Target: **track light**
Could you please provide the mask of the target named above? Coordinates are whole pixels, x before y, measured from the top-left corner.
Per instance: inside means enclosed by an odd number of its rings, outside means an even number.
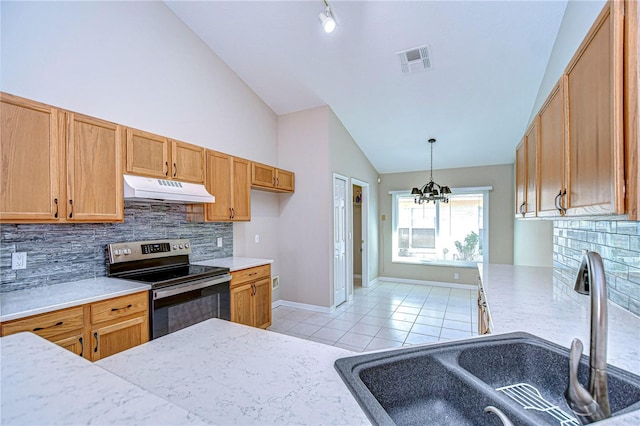
[[[326,33],[330,33],[334,31],[336,27],[336,22],[332,15],[331,8],[326,0],[324,2],[326,6],[325,12],[319,14],[319,19],[323,28]]]

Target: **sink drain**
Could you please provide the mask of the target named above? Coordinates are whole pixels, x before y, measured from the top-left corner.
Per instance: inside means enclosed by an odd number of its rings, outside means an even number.
[[[520,404],[524,409],[545,412],[557,420],[561,426],[581,426],[576,418],[562,410],[561,408],[546,401],[535,387],[525,383],[518,384],[497,388],[496,390],[505,394]]]

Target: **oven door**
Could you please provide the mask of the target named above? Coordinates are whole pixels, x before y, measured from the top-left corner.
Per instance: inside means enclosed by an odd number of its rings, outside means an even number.
[[[211,318],[230,320],[230,291],[229,286],[231,277],[230,273],[218,276],[150,290],[150,328],[151,340]]]

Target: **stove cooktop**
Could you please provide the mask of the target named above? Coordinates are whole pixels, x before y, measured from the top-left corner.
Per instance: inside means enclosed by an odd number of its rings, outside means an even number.
[[[137,271],[121,274],[115,278],[119,278],[147,283],[152,285],[153,288],[207,278],[211,278],[229,273],[229,269],[221,267],[214,267],[188,264],[174,267],[164,268],[156,270]]]

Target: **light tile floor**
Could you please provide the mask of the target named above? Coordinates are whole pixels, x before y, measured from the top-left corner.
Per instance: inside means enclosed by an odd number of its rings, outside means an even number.
[[[477,334],[477,314],[476,291],[443,287],[382,282],[370,287],[354,286],[354,296],[352,300],[341,305],[331,314],[323,313],[302,309],[281,306],[273,309],[272,324],[269,330],[359,352],[471,337]]]

